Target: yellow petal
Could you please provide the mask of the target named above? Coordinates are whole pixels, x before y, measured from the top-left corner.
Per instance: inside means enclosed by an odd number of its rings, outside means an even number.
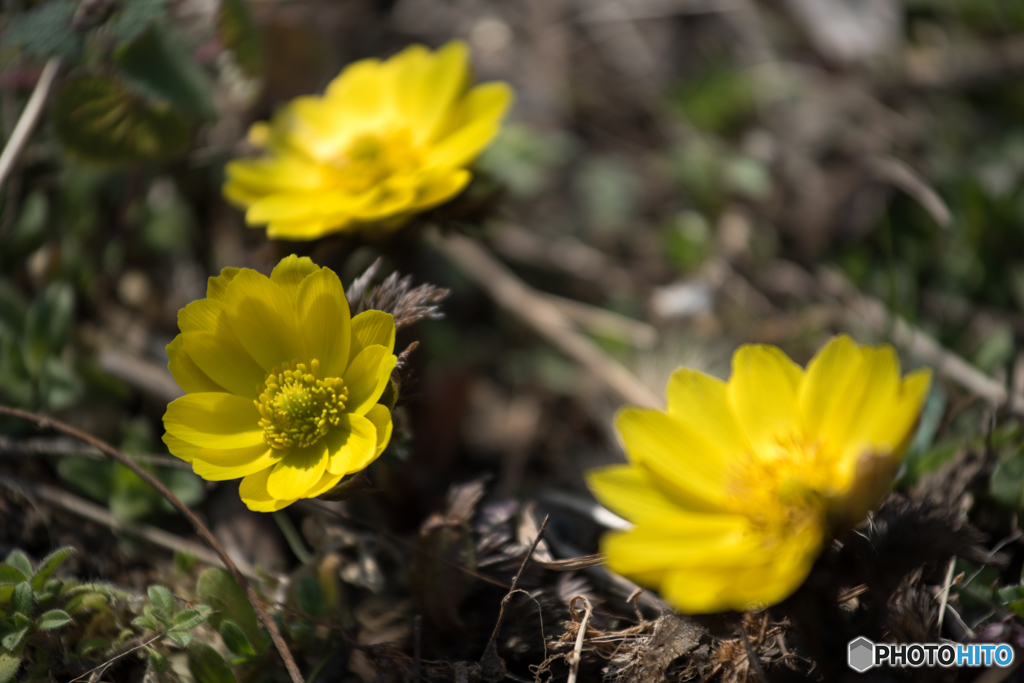
[[[728,383],[729,398],[739,422],[756,454],[764,460],[769,461],[779,457],[780,439],[802,439],[801,423],[798,416],[797,394],[804,371],[776,347],[764,345],[746,345],[737,350],[733,357],[732,374]]]
[[[310,446],[302,448],[295,447],[271,469],[267,482],[267,491],[272,497],[282,500],[304,498],[312,487],[320,481],[327,463],[327,444],[324,438]]]
[[[376,445],[374,459],[383,452],[388,444],[392,435],[393,427],[391,412],[384,406],[375,402],[364,416],[373,424],[376,430]]]
[[[708,443],[709,439],[703,434],[689,429],[678,420],[657,410],[637,409],[626,409],[620,412],[616,422],[630,460],[649,470],[653,474],[651,481],[680,506],[690,510],[703,511],[722,510],[728,496],[725,486],[726,462],[721,458],[718,449]]]
[[[258,395],[257,388],[265,379],[266,373],[241,344],[229,326],[224,311],[223,302],[214,297],[191,302],[178,313],[178,323],[190,358],[211,380],[234,394],[254,398]]]
[[[370,464],[376,456],[377,438],[376,428],[372,422],[361,415],[347,413],[340,415],[342,422],[327,435],[329,458],[326,469],[332,474],[343,475],[360,471]]]
[[[469,76],[468,61],[468,50],[465,44],[458,40],[449,42],[428,58],[428,64],[424,73],[418,74],[411,70],[405,74],[417,80],[402,82],[398,87],[409,87],[413,95],[410,113],[414,140],[421,144],[433,141],[455,104],[457,99],[465,90]]]
[[[282,509],[293,503],[296,499],[277,500],[269,494],[267,486],[269,476],[271,472],[271,467],[247,476],[240,482],[239,493],[242,500],[251,510],[258,512],[270,512]]]
[[[299,257],[293,254],[282,259],[273,269],[270,276],[271,281],[278,285],[288,295],[293,307],[297,307],[298,293],[302,281],[308,276],[319,271],[320,267],[313,262],[309,257]]]
[[[309,498],[315,498],[325,493],[336,486],[344,477],[344,475],[335,475],[325,470],[319,482],[309,489],[304,497]]]
[[[252,400],[227,393],[194,393],[178,398],[169,404],[163,419],[166,431],[183,441],[206,448],[220,448],[227,449],[254,446],[263,442],[263,430],[259,425],[260,415]]]
[[[857,376],[862,360],[861,352],[856,343],[847,335],[841,335],[834,338],[816,354],[807,367],[806,373],[800,387],[798,402],[805,433],[809,439],[820,438],[826,428],[826,424],[834,424],[847,410],[846,397],[843,393],[848,384]]]
[[[712,613],[730,610],[744,611],[762,608],[776,604],[788,597],[804,582],[822,546],[824,533],[815,528],[784,539],[766,539],[768,544],[739,557],[733,566],[717,566],[713,563],[689,567],[681,567],[666,573],[660,591],[663,598],[681,612],[693,614]]]
[[[470,90],[453,111],[451,116],[442,133],[442,139],[466,126],[482,122],[499,123],[505,114],[513,99],[513,90],[504,82],[493,82],[479,85]]]
[[[246,223],[250,225],[258,225],[274,221],[285,221],[314,220],[318,218],[318,213],[315,208],[322,193],[318,190],[307,192],[277,192],[266,195],[250,205],[245,215]]]
[[[367,310],[357,315],[351,319],[351,347],[349,353],[349,360],[345,368],[367,347],[373,345],[383,346],[388,353],[393,353],[396,331],[394,319],[391,314],[377,310]]]
[[[833,411],[819,435],[826,443],[841,445],[869,442],[872,425],[888,419],[888,413],[895,408],[901,387],[899,359],[894,349],[890,346],[864,347],[860,348],[861,362],[856,369],[857,374],[843,387],[835,387],[835,391],[842,392],[842,409]]]
[[[431,148],[425,157],[424,166],[429,169],[438,167],[447,168],[458,168],[468,165],[493,139],[501,128],[499,123],[486,120],[479,120],[471,123],[454,132]]]
[[[344,382],[350,393],[345,406],[346,412],[363,415],[377,402],[384,390],[397,361],[396,357],[388,352],[384,346],[373,345],[366,348],[353,360],[344,377]]]
[[[303,338],[299,331],[296,312],[284,290],[265,276],[248,269],[238,274],[228,286],[225,304],[225,317],[240,343],[267,373],[287,361],[308,359]]]
[[[316,239],[330,233],[340,230],[344,223],[340,223],[336,226],[320,219],[309,219],[305,220],[289,221],[280,220],[270,221],[267,226],[267,235],[268,239],[287,240],[309,240]]]
[[[403,212],[414,204],[417,194],[417,186],[413,184],[402,182],[400,178],[392,177],[377,187],[378,192],[373,201],[354,209],[352,213],[353,218],[359,221],[370,222],[380,220]]]
[[[607,533],[601,540],[601,551],[607,555],[607,565],[612,571],[628,576],[641,572],[648,572],[685,567],[709,567],[727,569],[742,561],[757,549],[758,539],[749,533],[749,521],[742,516],[676,512],[667,516],[650,518],[629,531]]]
[[[165,432],[162,439],[171,454],[187,462],[192,462],[195,455],[202,448],[186,442],[166,432]]]
[[[472,173],[463,169],[457,169],[436,174],[427,182],[420,187],[413,203],[407,210],[415,212],[423,211],[436,206],[458,195],[472,179]]]
[[[622,517],[634,523],[640,523],[651,517],[665,516],[684,511],[651,482],[651,477],[647,470],[631,465],[613,465],[590,470],[585,475],[588,486],[600,503]]]
[[[694,433],[709,435],[702,448],[714,449],[721,462],[732,462],[738,455],[749,453],[752,449],[733,411],[728,394],[727,384],[719,379],[698,371],[686,368],[680,368],[674,372],[669,381],[666,391],[667,405],[666,412]]]
[[[285,451],[270,448],[266,443],[242,448],[230,449],[219,449],[203,448],[196,453],[192,462],[194,474],[211,481],[219,481],[241,478],[268,468],[272,466],[286,455]]]
[[[329,84],[324,96],[335,113],[336,125],[345,127],[344,132],[379,126],[382,120],[388,120],[393,115],[392,104],[387,87],[387,77],[381,67],[381,61],[374,59],[366,59],[351,64]]]
[[[218,276],[212,276],[208,278],[207,293],[207,298],[223,301],[228,283],[240,272],[241,268],[227,267],[222,269]]]
[[[169,360],[168,368],[177,383],[186,393],[209,392],[222,392],[226,390],[212,380],[198,367],[185,350],[183,337],[179,333],[165,349]]]
[[[280,156],[230,161],[224,168],[228,181],[239,186],[249,192],[265,194],[284,191],[306,191],[318,189],[327,181],[319,166],[296,155]]]
[[[298,290],[298,300],[297,304],[300,329],[305,341],[306,350],[310,359],[319,359],[322,377],[342,377],[347,366],[352,337],[352,326],[347,298],[339,278],[331,269],[324,268],[304,279]]]

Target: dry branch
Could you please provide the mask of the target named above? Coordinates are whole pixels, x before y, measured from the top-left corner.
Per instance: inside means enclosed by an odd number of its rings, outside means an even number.
[[[520,318],[596,377],[625,402],[650,407],[659,407],[662,403],[654,393],[620,363],[603,352],[598,346],[575,330],[560,308],[551,302],[546,296],[533,290],[472,239],[455,234],[442,235],[435,232],[428,237],[429,241],[481,287],[500,305]]]

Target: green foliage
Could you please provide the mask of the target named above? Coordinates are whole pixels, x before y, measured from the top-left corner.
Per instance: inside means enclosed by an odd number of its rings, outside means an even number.
[[[573,140],[563,133],[542,133],[523,125],[512,124],[504,127],[492,145],[486,149],[476,163],[479,168],[505,185],[513,195],[524,198],[535,196],[547,186],[555,169],[568,161],[574,149]]]
[[[115,63],[127,80],[158,100],[163,99],[178,109],[208,120],[216,119],[217,114],[211,80],[195,61],[184,46],[176,42],[165,28],[156,23],[136,39],[121,46],[116,52]]]
[[[204,643],[192,643],[188,651],[188,663],[190,671],[198,683],[235,683],[236,678],[228,665],[216,650]]]
[[[161,494],[132,470],[116,462],[82,457],[66,457],[57,462],[57,471],[60,476],[92,499],[107,505],[117,517],[128,520],[136,520],[159,513],[173,513],[174,509]],[[141,463],[140,466],[153,474],[187,505],[196,505],[205,498],[206,489],[201,479],[188,470]],[[165,447],[154,439],[147,421],[140,418],[123,421],[120,449],[129,455],[166,451]]]
[[[68,80],[55,94],[51,114],[52,123],[58,139],[72,156],[80,160],[100,164],[113,164],[163,159],[183,153],[190,142],[191,126],[183,114],[165,102],[149,102],[142,96],[132,91],[116,77],[98,72],[82,72]]]
[[[701,264],[712,253],[714,246],[714,238],[712,230],[706,218],[697,211],[684,211],[675,216],[666,228],[665,235],[665,251],[671,263],[681,272],[691,271]]]
[[[714,65],[695,78],[688,80],[678,91],[677,102],[687,118],[695,125],[707,131],[715,133],[725,133],[732,129],[753,113],[754,99],[752,87],[745,73],[736,67],[723,65]]]
[[[0,398],[9,403],[31,409],[42,407],[56,410],[69,406],[79,398],[82,388],[75,371],[64,355],[65,347],[74,315],[75,295],[71,287],[63,281],[53,281],[30,305],[10,283],[0,279]]]
[[[166,18],[166,12],[167,0],[123,0],[119,3],[122,8],[109,22],[109,27],[114,35],[123,40],[128,41],[132,40],[148,29]]]
[[[203,571],[197,579],[196,588],[197,594],[217,611],[211,619],[211,623],[214,627],[223,629],[225,623],[230,623],[234,626],[229,628],[233,636],[242,635],[247,640],[250,649],[257,651],[265,650],[265,638],[261,629],[255,612],[245,592],[225,568],[210,568]],[[234,651],[240,654],[245,648],[239,644],[239,649]],[[239,633],[233,633],[235,627]]]
[[[11,47],[19,47],[31,54],[40,57],[72,57],[80,51],[82,46],[82,37],[72,29],[72,23],[78,3],[74,0],[52,0],[41,3],[13,21],[3,36],[5,43]]]

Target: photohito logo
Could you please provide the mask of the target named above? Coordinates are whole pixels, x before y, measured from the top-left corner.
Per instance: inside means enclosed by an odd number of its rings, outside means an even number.
[[[984,643],[964,644],[945,643],[877,644],[864,637],[858,637],[848,643],[848,663],[851,669],[862,673],[873,667],[882,666],[918,667],[923,666],[960,667],[1007,667],[1013,662],[1014,654],[1013,648],[1006,644],[988,644]]]

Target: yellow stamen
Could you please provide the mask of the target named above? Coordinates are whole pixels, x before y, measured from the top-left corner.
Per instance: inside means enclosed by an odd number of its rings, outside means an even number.
[[[295,446],[304,447],[314,444],[340,422],[340,417],[349,393],[341,378],[317,379],[321,366],[315,358],[308,367],[301,363],[285,364],[271,372],[259,389],[260,393],[259,399],[254,402],[262,417],[259,424],[264,429],[264,441],[273,448],[283,449]]]

